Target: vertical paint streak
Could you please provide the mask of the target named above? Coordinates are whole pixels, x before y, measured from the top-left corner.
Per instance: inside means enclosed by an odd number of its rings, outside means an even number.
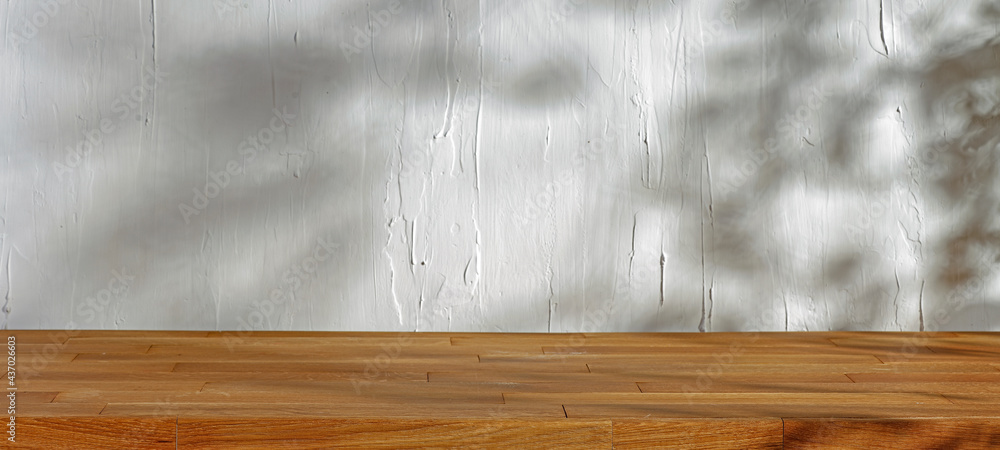
[[[453,60],[453,53],[455,49],[455,42],[452,38],[453,27],[455,27],[454,16],[452,12],[448,7],[449,0],[441,0],[441,8],[447,22],[446,28],[447,32],[445,39],[446,50],[445,55],[445,69],[447,76],[443,81],[446,87],[447,97],[443,122],[440,131],[434,135],[434,139],[439,139],[448,136],[451,131],[454,113],[454,105],[458,87],[457,75]],[[453,88],[452,82],[456,83]]]
[[[474,188],[476,194],[474,208],[473,223],[475,230],[475,243],[476,277],[473,287],[474,294],[478,300],[480,311],[484,308],[483,302],[485,297],[484,290],[480,283],[483,277],[482,238],[482,232],[480,225],[482,218],[481,163],[483,105],[485,101],[484,84],[484,64],[482,50],[482,33],[481,4],[480,2],[479,47],[479,66],[480,72],[479,95],[479,102],[476,114],[476,124],[473,156],[475,169]]]
[[[919,331],[925,331],[924,325],[923,298],[924,289],[926,280],[921,282],[920,292],[918,297],[919,325]]]
[[[666,289],[665,265],[666,261],[666,254],[661,252],[660,261],[660,272],[659,295],[659,307],[662,308],[664,301],[664,293]]]
[[[698,326],[699,332],[706,332],[708,328],[709,312],[711,308],[710,288],[708,286],[706,263],[707,254],[706,251],[706,241],[708,237],[706,233],[705,212],[706,207],[705,202],[705,189],[708,161],[707,146],[703,149],[702,168],[701,173],[702,177],[699,184],[701,193],[700,198],[700,203],[701,225],[700,229],[701,237],[701,252],[702,303],[701,320]]]
[[[151,10],[150,20],[152,28],[152,59],[153,65],[155,70],[157,66],[156,53],[156,37],[157,39],[156,30],[156,0],[150,0]],[[155,82],[155,76],[154,78],[154,84]]]
[[[888,56],[888,48],[886,43],[885,34],[885,27],[884,0],[880,0],[879,5],[879,29],[881,42],[883,49],[884,53]]]

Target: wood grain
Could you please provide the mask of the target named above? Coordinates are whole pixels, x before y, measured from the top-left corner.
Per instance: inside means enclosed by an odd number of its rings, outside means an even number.
[[[611,421],[539,420],[515,420],[497,421],[475,420],[349,420],[327,419],[299,420],[195,420],[181,419],[178,423],[178,448],[237,448],[246,449],[299,448],[382,448],[395,449],[418,448],[504,448],[531,449],[574,448],[585,449],[610,448],[612,439]]]
[[[17,412],[20,445],[37,448],[152,448],[175,443],[186,448],[327,448],[337,446],[403,448],[424,446],[534,448],[779,448],[783,443],[791,448],[863,445],[869,441],[887,448],[955,447],[982,448],[995,444],[995,433],[978,430],[1000,421],[1000,339],[996,333],[717,333],[565,334],[209,332],[51,330],[13,331],[18,343]],[[96,424],[117,432],[96,432]],[[92,433],[85,440],[72,432]]]
[[[311,403],[305,402],[283,403],[188,403],[165,401],[161,402],[108,403],[100,413],[103,416],[141,417],[150,416],[160,417],[165,416],[209,418],[290,417],[383,418],[469,419],[474,418],[566,418],[565,410],[560,405],[526,405],[480,404],[449,402],[430,403],[424,402],[407,408],[395,403],[384,403],[376,404],[363,402],[341,403]]]
[[[657,421],[621,420],[613,420],[613,446],[615,450],[638,449],[731,449],[735,448],[776,449],[782,448],[782,421],[778,419],[759,419],[747,420],[694,419],[690,420],[661,420]]]
[[[59,449],[109,448],[154,449],[172,449],[176,447],[176,418],[107,418],[103,417],[57,418],[39,418],[21,418],[17,420],[16,443],[12,448]]]
[[[1000,419],[954,419],[950,420],[936,419],[884,420],[814,420],[792,419],[784,421],[785,447],[790,449],[801,448],[891,449],[916,449],[920,448],[961,449],[977,449],[1000,448]]]

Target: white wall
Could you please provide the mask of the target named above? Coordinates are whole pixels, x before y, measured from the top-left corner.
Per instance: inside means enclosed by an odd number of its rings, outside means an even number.
[[[998,146],[1000,142],[1000,6],[996,1],[894,0],[681,1],[577,0],[404,1],[202,0],[143,1],[37,0],[0,3],[3,32],[0,139],[0,286],[7,328],[207,329],[377,330],[468,331],[1000,330]],[[254,151],[254,135],[271,143]]]

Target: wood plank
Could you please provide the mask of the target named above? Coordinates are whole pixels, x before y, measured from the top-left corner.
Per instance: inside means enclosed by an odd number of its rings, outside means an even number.
[[[452,345],[474,345],[478,343],[501,343],[524,344],[526,343],[542,345],[551,345],[547,343],[556,343],[553,345],[560,345],[564,342],[576,341],[584,339],[585,335],[581,333],[463,333],[448,333],[451,337],[451,341]]]
[[[992,356],[997,359],[1000,359],[1000,347],[995,345],[974,343],[972,344],[955,344],[935,342],[925,346],[935,354],[944,355],[949,354],[963,356],[967,355],[972,356]]]
[[[991,373],[991,365],[980,362],[951,361],[939,362],[930,362],[905,361],[895,363],[887,362],[882,370],[855,371],[849,370],[844,372],[859,372],[872,373],[876,372],[885,373],[891,372],[896,373]]]
[[[447,383],[430,383],[423,381],[395,381],[382,383],[373,383],[363,386],[365,395],[378,395],[382,394],[401,395],[405,393],[416,394],[432,392],[471,393],[532,392],[569,392],[573,393],[596,392],[625,392],[640,393],[637,383],[627,382],[575,382],[571,383],[553,382],[523,382],[519,383],[503,382],[469,383],[465,382]],[[346,381],[311,381],[302,383],[247,381],[207,382],[200,392],[225,392],[270,390],[276,392],[309,392],[315,390],[332,393],[357,393],[356,383]]]
[[[198,391],[205,383],[201,381],[170,381],[159,383],[151,383],[140,381],[124,381],[84,379],[74,380],[36,380],[32,379],[18,383],[19,389],[38,391],[56,391],[60,392],[71,391],[169,391],[177,390],[182,391]]]
[[[50,344],[55,346],[64,342],[71,336],[77,333],[72,330],[5,330],[4,335],[7,337],[11,336],[15,337],[15,345],[28,344]]]
[[[877,355],[881,361],[888,363],[892,362],[897,363],[901,362],[916,363],[945,363],[949,362],[962,363],[992,363],[1000,359],[998,355],[985,354],[981,353],[977,354],[967,354],[929,353],[921,353],[913,355]]]
[[[490,345],[483,345],[453,346],[457,349],[466,349],[480,355],[488,354],[489,355],[543,355],[542,349],[542,345],[520,345],[498,343]]]
[[[127,338],[131,339],[140,338],[151,338],[168,337],[172,338],[181,337],[191,337],[204,338],[210,336],[211,332],[207,331],[187,330],[76,330],[71,332],[74,338],[93,338],[97,337],[104,338]]]
[[[891,420],[880,419],[872,420],[820,420],[786,419],[784,423],[784,443],[790,448],[813,448],[818,447],[856,449],[910,449],[925,448],[970,449],[997,448],[1000,444],[1000,419],[925,419]]]
[[[218,345],[226,349],[238,347],[235,341],[225,341],[224,339],[212,338],[201,336],[179,335],[171,335],[143,336],[122,335],[120,336],[74,336],[66,341],[82,344],[93,344],[97,345],[108,344],[151,345]]]
[[[503,393],[525,392],[544,393],[587,393],[600,392],[641,393],[636,383],[628,381],[576,381],[570,382],[556,381],[554,382],[495,382],[473,383],[456,382],[444,383],[427,383],[432,385],[456,387],[467,386],[485,386]]]
[[[263,344],[228,346],[223,343],[173,343],[153,344],[147,353],[201,353],[232,354],[251,354],[255,352],[301,352],[305,349],[313,350],[323,353],[333,353],[337,352],[349,355],[364,354],[378,355],[385,354],[394,356],[399,355],[424,355],[428,356],[451,355],[474,355],[478,353],[473,349],[466,347],[455,347],[445,344],[411,344],[407,345],[365,344],[350,342],[340,342],[324,340],[323,342],[311,343],[279,342]]]
[[[150,344],[121,343],[115,342],[104,343],[104,342],[99,343],[74,341],[72,338],[59,345],[49,344],[18,344],[16,348],[19,355],[24,354],[44,354],[46,352],[69,353],[73,354],[80,353],[136,353],[141,354],[147,352],[150,347]]]
[[[883,332],[861,332],[852,336],[838,335],[829,337],[830,341],[838,345],[848,344],[853,345],[924,345],[930,342],[1000,342],[995,334],[989,332],[980,334],[963,332],[913,333]]]
[[[788,393],[805,392],[852,392],[856,393],[875,392],[922,393],[946,394],[951,393],[963,393],[977,395],[995,393],[1000,393],[1000,383],[935,383],[827,383],[777,382],[757,379],[740,382],[718,381],[705,385],[686,382],[643,382],[637,383],[643,393],[679,393],[695,391],[720,393],[729,392],[784,392]]]
[[[846,332],[844,331],[838,331],[834,332],[815,332],[816,335],[824,335],[832,341],[836,342],[840,340],[872,340],[893,341],[912,340],[935,339],[943,339],[960,337],[962,333],[958,332],[946,332],[942,331],[932,332],[905,332],[889,331],[881,332],[859,331]],[[804,334],[813,334],[813,332],[804,332]],[[776,334],[782,334],[782,332],[776,332]]]
[[[56,372],[45,372],[31,379],[36,381],[57,380],[67,381],[85,379],[95,381],[145,381],[151,383],[156,383],[178,381],[196,381],[209,382],[254,380],[265,381],[339,381],[351,382],[351,380],[376,382],[389,380],[404,381],[427,381],[427,372],[380,372],[369,377],[363,373],[351,372],[248,372],[173,372],[169,371],[127,372],[96,372],[76,371],[60,371]]]
[[[472,404],[450,402],[435,404],[424,404],[417,408],[402,408],[397,405],[371,404],[288,403],[253,404],[249,403],[226,404],[212,403],[150,403],[108,403],[100,414],[104,416],[177,416],[195,418],[254,417],[275,417],[388,418],[450,419],[507,417],[512,418],[565,418],[565,412],[560,405],[528,405]],[[61,405],[78,405],[75,403],[62,403]]]
[[[178,420],[178,448],[234,448],[249,449],[350,447],[355,448],[518,448],[569,448],[590,449],[611,447],[612,430],[610,421],[548,420],[499,420],[495,421],[475,420],[385,420],[379,419],[357,420],[329,419],[303,420],[265,419],[221,420],[194,420],[182,418]]]
[[[440,372],[426,372],[426,380],[432,383],[470,382],[483,383],[493,382],[498,383],[533,383],[540,382],[563,383],[598,382],[633,382],[629,378],[620,376],[616,374],[576,373],[540,372],[519,372],[515,371],[503,372],[478,371],[474,372],[467,371]]]
[[[746,418],[827,418],[855,418],[878,419],[909,418],[942,418],[997,417],[996,408],[991,411],[970,409],[967,405],[942,404],[928,405],[882,405],[870,403],[826,405],[750,404],[615,404],[566,404],[564,408],[569,418],[588,419],[621,419],[700,418],[718,418],[723,419]]]
[[[501,354],[506,353],[541,353],[542,346],[551,346],[562,347],[580,344],[584,342],[582,335],[562,335],[546,337],[533,335],[511,338],[492,336],[477,337],[473,336],[451,338],[452,347],[476,349],[475,351]]]
[[[101,418],[97,417],[77,418],[26,418],[17,418],[16,433],[17,447],[57,449],[106,448],[131,449],[142,448],[161,449],[173,449],[176,445],[176,420],[168,418]]]
[[[954,373],[922,372],[920,373],[848,373],[847,376],[856,383],[913,383],[946,382],[956,383],[967,382],[989,382],[1000,383],[1000,372],[986,373]]]
[[[663,383],[670,384],[679,382],[688,384],[705,383],[703,376],[713,383],[762,381],[783,382],[850,383],[854,381],[839,370],[823,371],[816,367],[785,365],[778,367],[752,367],[759,370],[746,370],[750,368],[742,366],[736,369],[719,372],[710,366],[700,365],[693,365],[685,367],[669,367],[674,370],[656,371],[654,367],[640,372],[620,371],[601,371],[607,367],[591,365],[592,373],[519,373],[515,372],[499,373],[464,372],[428,372],[428,381],[435,383],[460,382],[558,382],[574,383],[589,382],[616,382]],[[882,372],[872,370],[871,373],[899,373],[890,371]],[[861,370],[857,365],[844,368]],[[802,372],[793,372],[797,369],[807,370]],[[985,373],[991,375],[997,372],[991,371]]]
[[[774,346],[826,346],[831,344],[830,337],[845,337],[836,333],[810,332],[761,332],[757,333],[729,332],[714,332],[712,333],[585,333],[585,339],[588,345],[612,345],[616,344],[662,346],[686,345],[697,346],[712,346],[721,349],[729,349],[732,345],[761,347]]]
[[[287,371],[300,372],[363,372],[366,368],[366,364],[354,363],[335,363],[331,362],[321,363],[301,362],[287,363],[265,362],[256,363],[238,362],[178,362],[173,371],[182,372],[200,371],[207,372]],[[397,371],[404,372],[411,372],[437,370],[444,371],[480,371],[487,372],[504,371],[508,372],[515,371],[560,373],[586,373],[590,371],[584,363],[564,363],[556,361],[549,363],[526,366],[517,364],[489,363],[457,364],[436,364],[431,361],[408,362],[404,361],[390,363],[383,372]]]
[[[839,373],[810,372],[800,373],[774,373],[763,377],[757,372],[722,372],[718,373],[706,371],[702,373],[664,374],[655,381],[640,381],[640,386],[647,386],[683,384],[695,387],[703,387],[718,384],[759,384],[764,382],[771,383],[793,383],[808,384],[845,383],[854,384],[845,374]]]
[[[671,448],[727,449],[742,448],[765,449],[783,449],[783,427],[781,419],[761,419],[751,420],[690,419],[686,420],[613,420],[613,440],[615,449],[666,449]]]
[[[59,392],[55,391],[32,391],[21,388],[16,391],[16,402],[21,403],[47,403],[52,401]]]
[[[883,362],[873,355],[869,354],[858,355],[848,354],[839,355],[817,352],[816,354],[786,355],[748,354],[733,355],[731,359],[728,355],[719,360],[713,355],[703,354],[705,355],[692,354],[671,356],[669,362],[655,362],[656,366],[662,367],[671,364],[695,363],[710,364],[726,364],[730,365],[745,364],[764,365],[777,364],[781,365],[794,364],[883,364]],[[603,362],[608,365],[614,365],[618,362]],[[636,358],[638,364],[641,358]]]
[[[46,364],[44,369],[36,372],[33,376],[40,379],[51,373],[73,372],[87,374],[104,374],[111,373],[115,374],[137,372],[171,372],[176,364],[172,362],[117,361],[71,361]]]
[[[388,350],[393,350],[397,348],[423,347],[430,348],[448,348],[453,347],[447,337],[408,337],[403,339],[396,337],[378,337],[370,338],[337,336],[319,337],[310,337],[274,336],[249,339],[225,338],[227,337],[200,339],[195,345],[202,347],[218,348],[227,350],[250,349],[278,346],[282,347],[293,346],[307,346],[328,347],[339,346],[347,348],[354,347],[383,347]],[[164,341],[165,345],[172,344]],[[182,345],[183,343],[173,343]]]
[[[192,391],[177,389],[166,392],[150,391],[119,391],[113,390],[60,392],[53,401],[62,402],[94,403],[102,401],[112,403],[199,403],[238,404],[253,403],[257,404],[280,403],[290,404],[299,403],[308,404],[321,402],[348,405],[352,408],[358,405],[395,405],[400,408],[411,407],[416,408],[433,403],[454,402],[476,404],[503,404],[503,394],[499,391],[458,391],[420,392],[412,393],[377,391],[364,385],[357,394],[355,391],[331,392],[292,390],[278,388],[270,390]]]
[[[228,393],[249,392],[271,392],[291,394],[300,393],[346,394],[357,395],[358,391],[355,383],[347,381],[287,381],[278,383],[267,381],[225,381],[206,383],[199,392],[205,393],[212,392]],[[510,386],[506,384],[491,384],[471,383],[451,384],[429,383],[425,381],[395,381],[382,383],[372,383],[364,388],[364,394],[369,396],[384,395],[395,396],[437,394],[461,395],[474,394],[500,394],[501,388]],[[632,390],[638,392],[638,388],[633,385]]]
[[[636,362],[619,361],[615,362],[602,361],[588,362],[587,365],[591,372],[597,374],[627,374],[631,376],[645,376],[653,378],[666,374],[689,373],[705,373],[713,371],[771,374],[792,372],[797,373],[983,373],[990,374],[998,372],[993,365],[981,363],[942,362],[926,363],[896,363],[884,364],[880,362],[856,364],[813,364],[809,363],[801,364],[776,363],[770,364],[727,364],[716,362],[707,363],[679,362],[673,361],[667,362],[656,361]],[[568,362],[576,359],[566,358]],[[481,359],[487,359],[484,355]]]
[[[903,350],[893,347],[877,348],[861,348],[830,346],[816,346],[744,347],[732,351],[722,348],[707,346],[630,346],[624,345],[602,346],[553,347],[542,346],[545,355],[590,355],[611,356],[623,358],[633,357],[637,355],[700,356],[716,356],[720,359],[729,359],[730,355],[734,356],[747,355],[815,355],[820,352],[831,355],[853,355],[904,354]],[[933,355],[936,353],[925,347],[913,349],[918,353]]]
[[[344,350],[340,352],[326,351],[311,352],[298,349],[291,351],[244,351],[229,353],[189,351],[177,352],[162,352],[151,349],[149,353],[80,353],[74,361],[79,362],[102,361],[180,362],[212,362],[222,360],[237,360],[243,362],[324,362],[350,364],[364,368],[366,364],[424,364],[448,366],[459,364],[479,364],[479,357],[475,354],[446,354],[426,355],[405,353],[395,357],[377,352]]]
[[[507,405],[530,404],[559,404],[563,405],[604,403],[609,404],[709,404],[716,405],[725,404],[772,405],[863,405],[867,404],[890,405],[952,405],[949,401],[940,394],[917,393],[833,392],[819,393],[813,392],[783,393],[752,392],[748,393],[697,393],[588,393],[584,394],[570,393],[505,393],[503,397]]]
[[[234,338],[218,332],[132,334],[63,332],[64,342],[44,342],[46,331],[30,334],[18,356],[70,355],[73,361],[45,361],[44,370],[19,379],[18,417],[179,418],[195,420],[333,420],[397,422],[401,420],[451,422],[544,419],[562,423],[602,420],[608,433],[620,422],[621,446],[649,447],[659,442],[692,443],[684,440],[704,433],[702,444],[726,437],[727,427],[704,428],[704,421],[771,424],[782,419],[841,418],[869,419],[944,418],[951,420],[997,418],[1000,410],[1000,334],[950,333],[930,334],[838,332],[818,333],[701,334],[697,333],[522,335],[459,333],[270,333]],[[750,438],[755,433],[736,426],[728,438]],[[922,344],[906,348],[918,336]],[[315,447],[329,446],[326,441],[316,440]]]
[[[15,351],[15,359],[17,362],[17,368],[24,370],[30,370],[39,371],[43,370],[53,363],[67,363],[72,361],[77,357],[77,353],[60,353],[58,349],[45,353],[41,351],[35,352],[23,351],[18,347]]]
[[[1000,392],[993,390],[989,392],[974,392],[967,389],[959,392],[955,391],[943,394],[949,400],[956,404],[965,405],[990,407],[995,408],[999,416],[1000,414]]]
[[[939,355],[928,355],[923,358],[912,358],[903,362],[906,363],[925,365],[940,364],[951,364],[957,366],[985,365],[993,368],[1000,372],[1000,363],[997,362],[1000,357],[991,358],[985,355],[971,356],[964,357],[959,355],[944,355],[944,358]]]
[[[107,404],[103,402],[93,403],[53,403],[17,403],[15,415],[17,418],[28,417],[69,417],[73,416],[86,417],[94,417],[98,416]]]

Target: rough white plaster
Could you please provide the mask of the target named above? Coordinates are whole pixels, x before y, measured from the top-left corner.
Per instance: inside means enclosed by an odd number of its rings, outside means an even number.
[[[893,0],[675,1],[575,0],[310,1],[194,0],[123,2],[36,0],[0,3],[3,32],[0,139],[0,286],[7,328],[235,329],[480,331],[999,330],[1000,318],[998,153],[1000,149],[1000,7],[996,1]]]

